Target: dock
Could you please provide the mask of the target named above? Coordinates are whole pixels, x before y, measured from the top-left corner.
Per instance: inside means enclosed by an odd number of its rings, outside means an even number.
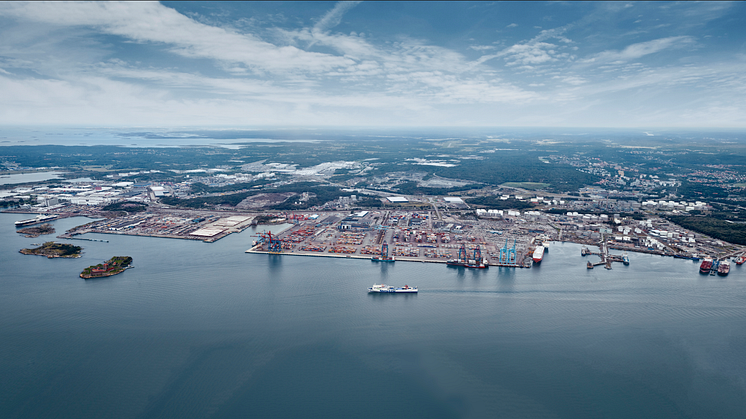
[[[602,259],[598,262],[594,263],[590,261],[587,262],[587,269],[592,269],[597,266],[603,265],[608,270],[612,269],[612,262],[620,262],[626,265],[630,262],[626,256],[627,255],[615,255],[609,253],[609,248],[603,240],[598,247],[602,250],[599,252],[594,252],[584,246],[581,250],[581,256],[597,255]]]

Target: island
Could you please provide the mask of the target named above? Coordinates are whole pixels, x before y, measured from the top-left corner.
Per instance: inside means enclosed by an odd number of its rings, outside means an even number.
[[[29,227],[17,230],[15,231],[20,234],[24,234],[28,238],[34,238],[38,237],[42,235],[54,234],[56,231],[52,225],[47,223],[34,227]]]
[[[131,267],[132,258],[128,256],[114,256],[109,260],[97,265],[87,267],[81,272],[80,277],[86,279],[112,276],[123,272],[127,269]]]
[[[45,256],[49,258],[75,258],[80,257],[82,247],[64,243],[56,243],[52,241],[45,243],[39,247],[32,249],[21,249],[19,252],[26,255],[38,255]]]

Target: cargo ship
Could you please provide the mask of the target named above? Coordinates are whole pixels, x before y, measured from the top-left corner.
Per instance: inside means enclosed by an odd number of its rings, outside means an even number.
[[[385,284],[375,284],[367,289],[369,293],[418,293],[418,287],[411,287],[407,285],[403,287],[397,287],[389,286]]]
[[[538,246],[537,246],[533,253],[533,256],[532,256],[534,263],[539,263],[542,261],[545,250],[545,247],[542,245]]]
[[[730,263],[728,260],[724,260],[719,263],[717,274],[721,276],[727,276],[730,270]]]
[[[455,259],[453,260],[449,260],[446,262],[447,266],[460,267],[483,269],[489,267],[484,262],[473,260],[469,260],[463,261]]]
[[[20,227],[30,225],[41,223],[52,220],[56,219],[59,215],[39,215],[32,219],[16,221],[15,224],[16,227]]]
[[[709,274],[713,264],[713,260],[709,257],[705,257],[702,262],[700,266],[700,273],[703,274]]]
[[[462,244],[459,250],[457,259],[451,259],[446,261],[447,266],[456,267],[460,267],[482,269],[489,267],[485,258],[484,260],[481,255],[481,249],[479,245],[474,249],[473,258],[468,260],[467,256],[467,252],[466,248],[464,244]]]
[[[389,256],[387,243],[384,241],[381,249],[380,254],[372,256],[371,260],[375,262],[395,262],[395,257],[393,256]]]

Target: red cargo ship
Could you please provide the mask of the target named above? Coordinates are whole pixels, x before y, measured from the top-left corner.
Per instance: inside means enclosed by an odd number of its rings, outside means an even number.
[[[707,257],[702,262],[700,266],[700,273],[705,274],[709,274],[713,264],[713,260],[711,258]]]

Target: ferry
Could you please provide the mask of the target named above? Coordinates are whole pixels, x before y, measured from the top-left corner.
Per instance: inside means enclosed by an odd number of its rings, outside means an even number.
[[[16,227],[20,227],[30,225],[41,223],[52,220],[56,219],[59,215],[43,215],[41,214],[32,219],[16,221],[15,224]]]
[[[418,293],[418,287],[411,287],[407,285],[403,287],[397,287],[389,286],[385,284],[375,284],[367,289],[369,293]]]

